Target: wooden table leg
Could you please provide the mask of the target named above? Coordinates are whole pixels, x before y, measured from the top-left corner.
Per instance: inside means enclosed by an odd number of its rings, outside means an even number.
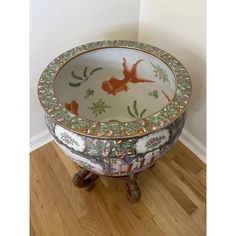
[[[141,195],[140,190],[136,181],[137,177],[137,175],[132,175],[128,177],[127,177],[126,181],[127,195],[128,199],[132,202],[136,202],[140,200]]]
[[[73,176],[73,184],[78,187],[81,188],[85,188],[86,191],[88,191],[95,187],[95,182],[96,180],[99,176],[93,173],[92,172],[82,168]]]

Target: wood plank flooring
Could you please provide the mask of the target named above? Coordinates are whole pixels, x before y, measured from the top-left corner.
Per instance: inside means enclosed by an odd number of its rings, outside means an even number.
[[[86,192],[82,189],[76,188],[72,183],[72,178],[79,168],[61,152],[55,143],[51,142],[36,150],[30,153],[30,236],[78,236],[89,235],[104,236],[108,235],[141,236],[183,236],[187,235],[196,236],[206,235],[205,219],[206,211],[205,207],[206,191],[206,166],[189,150],[180,142],[178,141],[176,145],[164,156],[159,160],[155,166],[143,172],[138,175],[138,182],[142,196],[139,202],[131,204],[127,200],[124,185],[124,180],[100,177],[96,182],[96,186],[91,192]]]

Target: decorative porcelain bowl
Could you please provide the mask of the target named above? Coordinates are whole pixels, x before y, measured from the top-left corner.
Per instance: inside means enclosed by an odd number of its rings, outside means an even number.
[[[46,123],[55,141],[68,157],[75,161],[83,168],[100,175],[113,176],[128,176],[139,172],[153,165],[177,140],[183,128],[186,115],[185,110],[191,96],[191,82],[187,71],[179,61],[168,53],[153,46],[137,42],[119,40],[91,42],[90,43],[74,48],[62,54],[52,61],[41,75],[38,86],[38,95],[41,103],[46,113]]]

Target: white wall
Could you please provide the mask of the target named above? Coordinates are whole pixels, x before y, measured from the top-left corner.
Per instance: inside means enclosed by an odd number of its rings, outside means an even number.
[[[46,128],[44,123],[43,112],[37,96],[37,83],[40,75],[49,62],[65,51],[78,45],[92,41],[108,39],[120,39],[137,40],[138,36],[139,2],[139,0],[112,0],[108,1],[104,0],[66,0],[31,0],[30,13],[30,70],[30,136],[32,137],[43,132]]]
[[[188,71],[192,80],[193,88],[192,97],[188,109],[188,115],[185,127],[187,131],[201,142],[205,147],[206,143],[206,136],[205,132],[206,128],[206,80],[205,69],[206,56],[205,54],[206,28],[205,0],[141,0],[140,9],[140,16],[138,40],[144,42],[152,44],[169,52],[174,56],[181,61]]]

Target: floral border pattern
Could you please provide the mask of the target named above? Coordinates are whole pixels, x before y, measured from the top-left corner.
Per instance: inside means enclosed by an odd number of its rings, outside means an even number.
[[[80,134],[92,137],[109,138],[119,137],[123,138],[130,137],[141,136],[155,131],[166,126],[178,118],[185,110],[191,96],[191,81],[188,73],[183,65],[174,57],[165,51],[150,45],[138,42],[123,40],[104,40],[85,44],[72,49],[60,55],[51,62],[43,72],[39,80],[38,87],[38,93],[39,99],[46,113],[60,125],[70,130]],[[57,99],[53,88],[54,82],[58,72],[67,62],[83,53],[98,49],[107,48],[115,48],[129,48],[139,50],[153,55],[160,59],[167,64],[172,71],[176,79],[176,84],[177,86],[175,95],[171,101],[163,109],[152,115],[136,121],[121,122],[117,121],[100,122],[89,120],[72,113],[66,109],[64,107]]]

